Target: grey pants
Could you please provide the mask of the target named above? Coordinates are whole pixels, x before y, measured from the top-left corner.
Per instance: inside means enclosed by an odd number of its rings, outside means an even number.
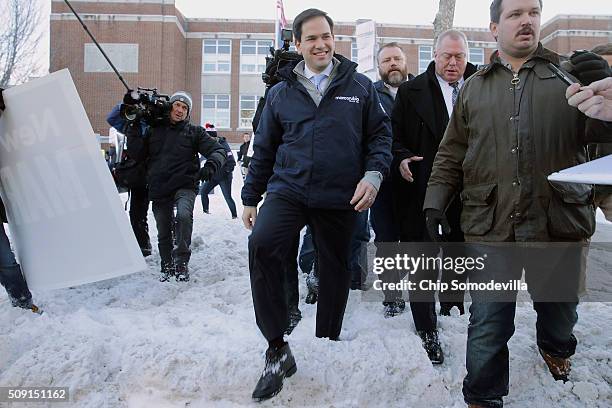
[[[175,192],[173,197],[163,200],[154,200],[152,206],[154,216],[156,221],[158,232],[158,247],[162,262],[170,262],[173,260],[177,263],[181,262],[188,263],[190,258],[191,252],[190,248],[193,225],[193,213],[196,195],[196,191],[192,189],[180,189]],[[174,231],[174,249],[173,246],[173,229]],[[176,206],[176,215],[174,215],[174,209]]]

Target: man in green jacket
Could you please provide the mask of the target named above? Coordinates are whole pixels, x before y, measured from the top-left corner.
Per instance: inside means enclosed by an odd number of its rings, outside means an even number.
[[[470,282],[487,282],[502,276],[520,279],[524,267],[527,281],[556,273],[560,264],[572,273],[571,279],[576,279],[580,271],[580,246],[594,233],[595,223],[591,186],[582,185],[550,185],[547,179],[548,174],[586,162],[586,143],[611,141],[612,135],[602,122],[585,117],[579,110],[568,105],[565,96],[566,86],[550,68],[550,63],[559,67],[560,57],[539,44],[542,2],[538,0],[495,0],[491,5],[491,30],[498,43],[498,51],[492,55],[490,63],[465,82],[435,160],[424,203],[428,230],[434,239],[441,240],[449,230],[444,211],[455,195],[459,194],[463,203],[461,226],[468,243],[513,242],[511,250],[498,250],[495,257],[490,257],[482,274],[470,274]],[[517,291],[511,291],[504,301],[493,302],[484,293],[472,290],[466,359],[467,374],[463,386],[464,399],[471,407],[501,407],[508,392],[509,363],[507,342],[513,334]],[[577,297],[568,296],[560,301],[542,301],[542,291],[536,297],[529,286],[537,316],[537,345],[554,378],[566,380],[569,373],[569,357],[574,354],[577,341],[572,332],[577,319]],[[556,260],[537,258],[541,253],[529,247],[516,260],[516,247],[525,243],[577,242],[572,251],[556,252]]]

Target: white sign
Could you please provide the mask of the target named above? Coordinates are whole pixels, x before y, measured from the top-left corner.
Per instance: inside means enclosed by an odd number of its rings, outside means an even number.
[[[377,78],[377,67],[375,59],[376,51],[376,23],[372,19],[364,22],[360,22],[356,24],[356,29],[355,33],[357,39],[358,61],[358,66],[357,71],[365,74],[370,77],[374,82]]]
[[[0,118],[0,193],[6,207],[13,244],[31,289],[52,289],[78,285],[121,276],[146,269],[145,264],[115,186],[69,72],[65,69],[3,92],[7,108]]]
[[[552,181],[569,182],[585,184],[612,185],[612,154],[577,166],[575,166],[552,174],[547,178]]]

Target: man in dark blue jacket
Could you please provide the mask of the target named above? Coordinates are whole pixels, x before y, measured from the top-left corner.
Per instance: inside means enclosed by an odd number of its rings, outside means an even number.
[[[374,84],[384,109],[390,116],[393,109],[399,85],[415,77],[408,73],[407,62],[404,52],[398,43],[392,42],[383,45],[379,48],[377,56],[379,72],[381,79]],[[375,234],[375,243],[399,242],[400,238],[399,222],[396,218],[394,207],[392,178],[398,176],[393,174],[393,169],[390,169],[390,174],[381,184],[377,198],[370,211],[370,221]],[[384,317],[392,317],[404,311],[405,305],[401,291],[386,291],[384,293]],[[381,276],[382,281],[398,283],[401,278],[396,270],[387,270]]]
[[[387,174],[391,157],[391,134],[389,118],[382,108],[375,87],[366,76],[356,73],[356,64],[339,55],[334,55],[333,20],[324,12],[311,8],[297,15],[293,23],[295,44],[303,59],[286,65],[278,72],[285,80],[269,90],[256,134],[253,154],[242,194],[244,207],[243,220],[246,227],[253,230],[249,240],[249,263],[252,293],[257,324],[269,344],[266,354],[265,368],[253,393],[254,400],[269,399],[281,390],[284,378],[293,374],[296,369],[295,361],[283,336],[287,323],[287,301],[284,291],[285,269],[283,265],[293,247],[294,239],[305,224],[311,225],[317,249],[320,279],[316,323],[316,336],[337,340],[340,332],[351,279],[347,266],[350,245],[357,212],[369,209],[374,200],[383,177]],[[266,190],[267,195],[258,216],[257,206]]]
[[[222,193],[231,213],[232,219],[237,219],[237,214],[236,205],[231,195],[232,187],[233,173],[236,163],[231,149],[225,138],[223,137],[216,136],[216,131],[207,129],[207,133],[213,137],[224,149],[226,154],[226,161],[223,167],[210,180],[203,183],[200,190],[203,212],[209,215],[209,203],[208,194],[218,185],[220,186]]]

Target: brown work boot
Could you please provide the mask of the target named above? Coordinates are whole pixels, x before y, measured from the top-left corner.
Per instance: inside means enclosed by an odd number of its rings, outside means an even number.
[[[484,407],[479,405],[473,404],[468,404],[468,408],[484,408]]]
[[[550,372],[555,380],[561,380],[566,383],[571,370],[571,364],[569,358],[556,357],[551,355],[538,347],[539,351],[545,362]]]

